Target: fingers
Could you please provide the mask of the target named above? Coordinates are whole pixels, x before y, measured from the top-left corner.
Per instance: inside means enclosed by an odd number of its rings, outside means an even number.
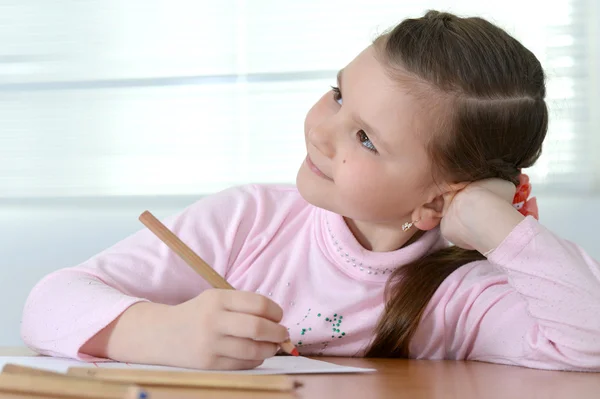
[[[223,312],[216,322],[216,328],[219,333],[224,335],[242,338],[247,338],[255,340],[275,343],[279,343],[283,342],[289,338],[289,334],[286,328],[279,324],[261,317],[242,313],[228,312]]]
[[[268,342],[255,341],[251,339],[227,336],[223,336],[219,341],[218,346],[215,350],[216,355],[224,357],[250,361],[262,361],[267,358],[273,357],[278,352],[278,345]]]
[[[246,360],[234,358],[224,357],[219,356],[215,359],[213,364],[211,365],[210,369],[221,370],[246,370],[255,368],[259,366],[263,363],[263,360]]]
[[[512,204],[512,201],[516,192],[516,188],[514,184],[508,181],[496,178],[492,178],[472,183],[473,186],[478,186],[484,188],[493,193],[504,199]]]
[[[274,356],[279,348],[279,344],[290,338],[287,329],[278,323],[284,315],[281,307],[271,300],[255,293],[239,291],[214,289],[204,291],[194,305],[201,313],[198,318],[198,325],[207,340],[200,346],[206,346],[203,350],[203,367],[213,369],[231,370],[250,369],[258,366],[267,358]]]
[[[280,322],[283,316],[283,311],[280,306],[273,301],[261,295],[252,292],[236,291],[228,291],[230,290],[221,292],[222,297],[221,302],[225,309],[234,312],[241,313],[245,313],[261,317],[277,323]]]

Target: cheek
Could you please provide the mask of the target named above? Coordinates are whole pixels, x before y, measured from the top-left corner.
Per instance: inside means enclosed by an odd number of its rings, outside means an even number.
[[[387,181],[381,174],[377,167],[370,162],[365,155],[348,154],[344,159],[346,161],[339,164],[339,170],[335,177],[344,192],[344,196],[357,204],[372,202],[374,198],[383,198],[387,192],[389,195],[389,188],[386,183]]]
[[[377,166],[366,158],[361,158],[356,155],[352,157],[346,157],[346,163],[339,164],[339,178],[336,182],[348,207],[347,212],[360,219],[367,220],[374,220],[399,219],[414,209],[414,184],[407,180],[407,176],[399,176],[381,170],[381,165]]]

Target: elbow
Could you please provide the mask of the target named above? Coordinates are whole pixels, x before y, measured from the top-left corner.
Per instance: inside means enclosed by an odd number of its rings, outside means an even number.
[[[20,337],[24,344],[29,348],[39,353],[41,352],[41,343],[47,340],[44,327],[47,323],[43,306],[43,301],[37,294],[36,290],[39,286],[36,286],[29,295],[26,301],[22,312],[20,328]]]
[[[21,339],[26,346],[37,353],[50,355],[53,354],[52,347],[52,343],[57,341],[53,333],[59,330],[58,325],[59,319],[52,310],[54,305],[52,298],[56,298],[56,292],[52,289],[50,281],[54,274],[50,274],[36,284],[29,294],[26,300],[22,311],[20,327],[20,335]]]
[[[573,342],[563,342],[559,344],[555,341],[549,340],[540,341],[537,346],[532,348],[530,354],[525,358],[526,366],[530,367],[550,370],[573,371],[596,372],[600,371],[600,337],[597,339]]]

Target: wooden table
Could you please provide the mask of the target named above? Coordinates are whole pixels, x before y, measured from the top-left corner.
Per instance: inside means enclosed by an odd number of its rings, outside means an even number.
[[[303,375],[293,376],[304,385],[294,393],[276,393],[205,390],[173,389],[149,389],[150,399],[245,398],[315,398],[338,399],[363,398],[367,399],[384,398],[409,398],[413,399],[436,398],[486,399],[505,398],[549,399],[556,398],[582,399],[600,398],[600,373],[583,373],[546,371],[473,362],[397,360],[385,359],[323,358],[318,359],[343,365],[370,368],[376,368],[378,372],[369,374]],[[17,356],[34,355],[25,348],[0,348],[0,356]],[[23,396],[0,394],[0,399],[22,399]]]

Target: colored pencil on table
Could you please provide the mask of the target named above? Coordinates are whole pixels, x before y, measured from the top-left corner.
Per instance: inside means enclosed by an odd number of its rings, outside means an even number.
[[[52,376],[56,377],[65,376],[65,374],[60,373],[39,368],[25,366],[14,364],[8,363],[2,368],[2,373],[17,374],[23,374],[43,376]]]
[[[0,375],[0,392],[64,398],[111,399],[147,399],[150,395],[143,389],[134,385],[69,376],[64,374],[22,366],[7,364]]]
[[[290,391],[299,386],[299,384],[286,375],[248,375],[217,373],[205,373],[189,371],[176,371],[154,370],[118,369],[79,367],[71,367],[66,374],[83,377],[90,377],[108,381],[138,384],[144,386],[162,386],[194,388],[217,388],[274,391]]]
[[[140,215],[139,220],[162,241],[182,258],[186,263],[209,283],[212,287],[222,289],[235,289],[221,276],[182,241],[161,222],[147,210]],[[297,349],[289,339],[279,345],[286,353],[296,356],[300,355]]]

